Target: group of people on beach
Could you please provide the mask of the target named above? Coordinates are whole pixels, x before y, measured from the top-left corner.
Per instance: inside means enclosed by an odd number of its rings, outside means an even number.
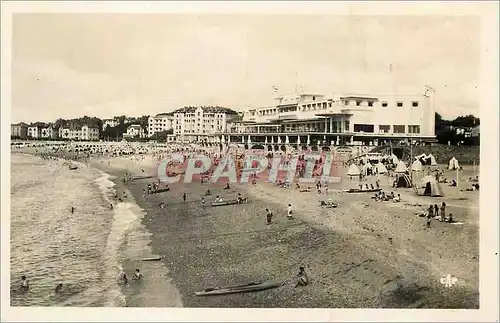
[[[439,220],[440,222],[453,223],[454,221],[452,213],[447,214],[446,216],[446,202],[445,204],[444,200],[439,208],[438,204],[437,204],[432,205],[431,203],[427,209],[427,212],[422,215],[422,216],[427,218],[426,226],[429,228],[431,227],[431,219],[434,218]]]
[[[143,276],[139,269],[136,269],[133,275],[132,279],[135,281],[141,280]],[[119,282],[124,285],[127,285],[129,281],[128,282],[128,278],[126,274],[127,273],[122,273],[120,277],[120,278]]]

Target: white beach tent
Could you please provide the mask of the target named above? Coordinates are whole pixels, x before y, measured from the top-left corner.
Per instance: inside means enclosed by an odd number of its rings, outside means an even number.
[[[450,158],[449,165],[448,169],[451,170],[455,170],[459,168],[458,160],[454,157],[451,159]]]
[[[412,163],[412,171],[414,171],[418,172],[422,171],[423,167],[421,162],[418,159],[416,160]]]
[[[418,192],[422,195],[427,196],[438,197],[442,197],[443,195],[441,188],[439,184],[436,180],[434,176],[428,175],[429,176],[424,176],[419,182],[419,189],[423,188],[424,189],[422,193]]]
[[[351,164],[348,170],[347,175],[351,177],[354,176],[359,176],[360,172],[359,168],[354,164]]]
[[[391,156],[392,160],[392,163],[396,165],[400,162],[399,161],[397,157],[397,155],[396,157],[393,153]]]
[[[397,173],[405,173],[407,170],[406,164],[402,161],[398,161],[400,162],[398,163],[396,168],[394,172]]]
[[[430,165],[432,166],[436,166],[438,165],[436,160],[434,156],[431,154],[430,153],[427,157],[429,160],[430,158]]]
[[[378,173],[381,174],[386,174],[388,172],[387,169],[384,164],[383,164],[379,162],[376,167]]]

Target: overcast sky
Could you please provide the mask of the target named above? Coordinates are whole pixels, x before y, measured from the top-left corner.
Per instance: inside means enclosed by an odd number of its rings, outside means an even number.
[[[422,93],[424,83],[436,89],[436,108],[443,116],[451,118],[465,114],[478,114],[478,95],[480,48],[480,21],[470,17],[420,16],[397,17],[274,15],[193,15],[29,14],[16,14],[13,19],[12,56],[12,122],[53,121],[59,117],[68,118],[86,115],[106,118],[122,114],[136,116],[168,112],[185,105],[222,105],[236,110],[273,104],[273,86],[277,86],[280,94],[294,94],[297,83],[299,90],[329,95],[340,92],[376,94],[401,93]]]

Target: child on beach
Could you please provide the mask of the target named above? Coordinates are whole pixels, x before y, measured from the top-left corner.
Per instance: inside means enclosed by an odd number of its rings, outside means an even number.
[[[133,277],[134,280],[141,280],[142,278],[142,272],[141,274],[139,269],[136,269],[136,270]]]
[[[287,217],[288,219],[292,219],[292,205],[290,204],[288,204],[287,213]]]
[[[308,277],[305,271],[305,269],[304,267],[300,267],[299,269],[299,273],[297,275],[297,281],[294,287],[303,286],[309,285],[308,284],[309,282]]]
[[[271,209],[266,208],[266,213],[267,225],[271,224],[272,222],[273,213],[269,210]]]

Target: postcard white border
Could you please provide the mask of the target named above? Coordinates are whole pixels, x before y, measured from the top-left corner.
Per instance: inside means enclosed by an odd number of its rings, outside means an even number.
[[[2,321],[10,322],[53,321],[95,322],[112,321],[130,322],[151,321],[175,321],[179,322],[196,321],[217,322],[240,321],[244,322],[281,321],[293,322],[310,321],[334,322],[339,321],[483,321],[498,321],[498,232],[499,228],[498,195],[499,126],[498,73],[499,68],[498,51],[498,2],[492,2],[354,2],[205,2],[146,2],[86,2],[82,1],[10,2],[2,1],[2,43],[1,61],[2,91],[1,104],[2,136],[1,192],[2,220],[1,224],[2,252],[1,277],[2,281],[1,308]],[[332,309],[246,309],[130,308],[13,308],[9,306],[9,293],[10,189],[10,95],[11,35],[12,13],[76,13],[186,13],[213,14],[217,13],[274,14],[399,15],[476,15],[481,17],[481,109],[480,114],[482,135],[481,140],[481,161],[480,222],[480,310],[446,310]]]

